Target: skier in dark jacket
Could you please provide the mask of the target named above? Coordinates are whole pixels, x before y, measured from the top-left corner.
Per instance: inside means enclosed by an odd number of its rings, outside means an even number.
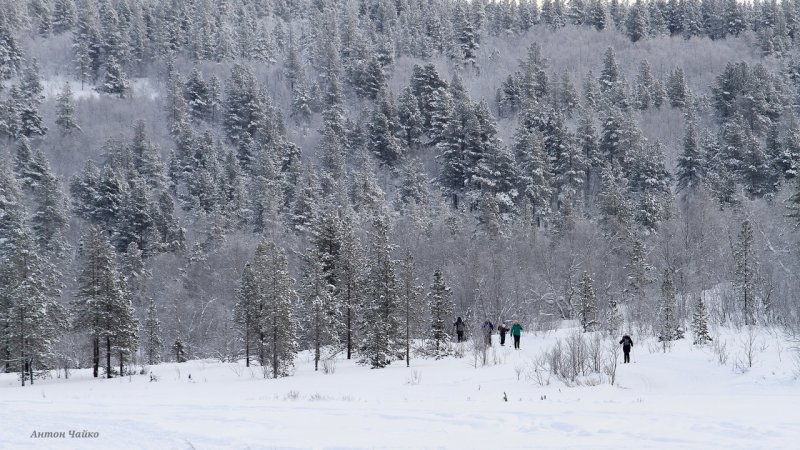
[[[506,339],[506,334],[510,329],[505,323],[501,323],[497,328],[498,331],[500,335],[500,345],[504,347],[505,337]]]
[[[633,341],[629,335],[624,335],[622,339],[619,343],[623,345],[624,363],[630,363],[630,352],[633,345]]]
[[[457,336],[457,342],[461,342],[464,340],[464,336],[465,324],[460,316],[459,316],[454,324],[453,324],[456,330]]]
[[[491,321],[487,319],[484,323],[483,326],[483,330],[485,339],[485,343],[487,346],[491,346],[491,341],[492,333],[494,329],[494,326]]]

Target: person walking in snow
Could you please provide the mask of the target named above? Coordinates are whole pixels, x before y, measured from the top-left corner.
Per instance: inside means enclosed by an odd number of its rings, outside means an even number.
[[[487,319],[483,324],[483,328],[485,340],[485,343],[487,346],[491,346],[491,341],[492,333],[494,329],[494,326],[491,321]]]
[[[630,352],[633,345],[633,341],[629,335],[624,335],[622,339],[619,343],[623,345],[624,363],[630,363]]]
[[[505,323],[501,323],[497,328],[500,335],[500,346],[504,346],[506,335],[506,334],[509,330],[509,328]]]
[[[520,346],[520,342],[522,327],[518,322],[519,321],[515,321],[511,328],[511,334],[513,338],[514,344],[514,348],[519,350]]]
[[[457,335],[457,342],[463,342],[464,338],[464,336],[465,324],[460,316],[458,316],[456,322],[452,325],[455,327]]]

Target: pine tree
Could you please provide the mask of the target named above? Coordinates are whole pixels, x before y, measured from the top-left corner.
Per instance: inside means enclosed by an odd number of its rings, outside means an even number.
[[[237,293],[237,302],[234,308],[234,321],[239,329],[244,345],[244,352],[246,367],[250,366],[251,349],[261,345],[259,337],[261,333],[261,316],[263,307],[260,303],[260,291],[254,270],[249,263],[245,267],[242,275],[240,288]]]
[[[191,73],[185,85],[183,93],[184,98],[188,107],[188,111],[195,120],[207,120],[211,118],[211,106],[210,90],[208,85],[204,79],[202,73],[196,67]]]
[[[628,263],[625,268],[627,275],[627,285],[625,291],[631,299],[639,303],[643,302],[646,287],[650,284],[651,280],[649,274],[653,268],[646,262],[647,253],[645,245],[640,239],[635,239],[633,243],[629,254]]]
[[[755,325],[756,315],[756,292],[757,272],[759,263],[753,248],[753,229],[750,220],[746,219],[742,223],[740,232],[734,250],[733,255],[735,264],[734,281],[734,286],[736,291],[736,295],[741,307],[745,325]]]
[[[4,15],[0,19],[0,79],[9,79],[15,76],[20,69],[23,58],[22,52],[18,45],[10,24]]]
[[[609,334],[613,336],[617,335],[621,328],[623,323],[623,318],[616,299],[614,296],[610,296],[608,303],[608,308],[606,314],[606,328]]]
[[[795,229],[800,226],[800,177],[796,177],[795,180],[796,187],[794,192],[787,201],[787,208],[788,210],[787,217],[791,219],[795,222]]]
[[[272,242],[262,242],[257,249],[252,265],[257,274],[257,281],[263,306],[260,327],[260,344],[263,348],[262,367],[269,367],[273,378],[289,375],[294,360],[297,347],[296,334],[296,325],[293,312],[293,304],[296,298],[296,294],[291,285],[292,281],[289,276],[287,259],[285,251]]]
[[[127,77],[119,63],[112,55],[107,61],[105,65],[105,71],[102,84],[96,88],[99,92],[116,95],[124,99],[130,87]]]
[[[130,339],[130,331],[136,329],[136,323],[130,303],[120,285],[120,280],[114,259],[115,253],[105,232],[96,227],[91,227],[81,241],[80,255],[82,264],[78,278],[78,287],[77,298],[74,304],[75,325],[89,332],[93,346],[93,373],[97,378],[100,359],[100,346],[105,344],[106,356],[106,378],[112,378],[111,363],[112,347],[125,347],[132,343]]]
[[[696,299],[693,315],[692,326],[694,337],[693,345],[703,345],[712,340],[708,327],[708,315],[702,294]]]
[[[410,368],[411,350],[412,339],[417,327],[422,312],[420,302],[420,291],[422,287],[417,285],[417,279],[415,273],[415,265],[413,256],[409,248],[407,249],[403,259],[400,263],[399,272],[399,284],[398,301],[403,318],[403,329],[406,365]]]
[[[706,166],[696,132],[694,119],[691,117],[686,120],[686,131],[683,143],[683,149],[681,154],[678,158],[676,174],[677,182],[677,193],[685,192],[689,196],[701,188],[705,177]]]
[[[12,97],[16,105],[17,113],[19,116],[19,133],[25,136],[30,137],[34,135],[45,135],[48,128],[44,126],[42,117],[39,110],[44,97],[43,93],[44,89],[39,71],[38,63],[34,60],[25,67],[16,97],[12,90]]]
[[[516,157],[519,187],[518,188],[522,198],[527,198],[532,209],[531,216],[537,225],[541,225],[542,219],[548,216],[552,194],[550,161],[542,148],[540,135],[533,131],[529,131],[526,126],[521,126],[517,131],[514,138],[514,146]]]
[[[139,120],[134,123],[133,130],[134,134],[130,146],[130,151],[133,161],[133,166],[140,176],[145,180],[150,188],[157,188],[162,186],[164,182],[164,168],[160,158],[158,146],[152,143],[147,135],[145,121]]]
[[[34,163],[38,173],[39,181],[33,193],[34,206],[30,221],[38,248],[41,253],[49,257],[61,257],[67,248],[65,235],[68,225],[69,218],[64,205],[64,196],[58,179],[53,175],[46,158],[41,151],[37,150],[34,157]]]
[[[314,354],[314,367],[317,371],[321,359],[327,359],[337,351],[338,337],[340,329],[341,312],[333,293],[335,286],[331,284],[329,278],[331,274],[325,267],[327,253],[321,252],[319,248],[313,248],[305,257],[305,262],[302,280],[302,328],[305,332]],[[324,349],[327,353],[323,356]]]
[[[672,269],[666,269],[662,281],[658,315],[658,335],[659,341],[663,343],[663,348],[665,352],[672,341],[680,338],[682,333],[679,330],[679,324],[676,311],[676,300]]]
[[[682,67],[677,67],[668,78],[666,86],[667,95],[670,101],[670,105],[674,108],[683,108],[687,106],[690,100],[690,95]]]
[[[383,368],[390,364],[395,358],[399,340],[400,324],[398,320],[398,298],[397,285],[393,263],[391,259],[391,247],[389,243],[387,218],[377,217],[373,219],[368,256],[371,263],[365,278],[365,295],[361,309],[362,315],[360,325],[361,338],[360,349],[360,363],[368,364],[373,368]]]
[[[364,278],[366,269],[363,252],[356,236],[350,216],[345,216],[342,222],[339,252],[339,258],[334,268],[334,273],[338,283],[336,292],[337,302],[342,306],[343,322],[341,341],[346,345],[347,359],[351,359],[357,338],[356,334],[357,326],[360,321],[360,309],[364,288]]]
[[[76,6],[72,0],[56,0],[53,5],[52,22],[53,32],[58,35],[71,30],[76,21]]]
[[[597,309],[596,304],[596,295],[593,286],[593,280],[585,270],[579,282],[578,290],[581,301],[580,321],[584,332],[588,332],[595,331],[598,324],[596,314]]]
[[[147,364],[154,365],[161,362],[161,354],[162,344],[160,324],[157,307],[154,300],[151,298],[147,308],[144,326],[144,353]]]
[[[25,223],[25,212],[15,180],[9,176],[7,170],[0,170],[0,328],[3,332],[0,338],[0,356],[5,361],[6,371],[15,367],[19,372],[23,387],[27,376],[33,384],[35,369],[48,366],[52,362],[54,341],[67,328],[67,316],[57,301],[60,290],[52,287],[53,280],[58,282],[57,275],[45,256],[37,251],[32,235]]]
[[[69,135],[76,131],[81,131],[80,126],[76,123],[74,115],[75,109],[72,100],[72,93],[69,82],[66,82],[63,87],[57,98],[56,113],[56,123],[61,131],[65,134]]]
[[[629,9],[626,22],[626,31],[628,36],[632,42],[636,42],[646,38],[648,34],[647,13],[644,5],[641,0],[637,0]]]
[[[449,321],[452,316],[454,307],[452,300],[452,289],[446,283],[441,269],[435,269],[432,284],[428,294],[432,319],[429,344],[432,355],[437,358],[446,357],[450,352],[451,337],[449,333]]]

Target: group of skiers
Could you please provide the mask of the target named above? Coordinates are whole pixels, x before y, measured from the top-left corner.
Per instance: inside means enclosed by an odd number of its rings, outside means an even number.
[[[509,328],[506,322],[502,322],[497,328],[500,338],[500,345],[505,346],[506,333],[510,332],[513,339],[515,349],[519,349],[521,334],[523,328],[518,321],[514,321],[513,325]],[[624,363],[630,363],[630,352],[633,345],[633,341],[631,337],[626,334],[619,343],[623,349]],[[492,345],[492,336],[495,326],[488,318],[482,325],[484,337],[484,343],[487,347]],[[453,325],[456,331],[457,339],[459,343],[464,341],[464,333],[466,329],[466,324],[459,315]]]
[[[503,346],[505,345],[506,334],[510,332],[514,342],[514,349],[520,349],[520,339],[523,328],[518,321],[514,321],[513,325],[510,327],[504,322],[497,327],[497,330],[500,336],[500,345]],[[482,326],[484,337],[484,342],[486,346],[492,346],[492,335],[495,327],[493,323],[487,319]],[[463,342],[466,325],[462,318],[458,317],[456,321],[453,325],[456,330],[457,338],[457,342]]]

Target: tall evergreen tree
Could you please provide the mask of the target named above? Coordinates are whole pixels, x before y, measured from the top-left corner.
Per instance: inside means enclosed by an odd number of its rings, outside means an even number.
[[[93,374],[97,378],[100,361],[101,345],[105,345],[106,357],[106,378],[112,378],[111,361],[113,348],[130,345],[130,330],[135,330],[136,323],[130,303],[120,285],[120,280],[115,261],[115,253],[105,232],[93,226],[82,239],[80,251],[81,267],[78,278],[78,290],[74,305],[75,325],[88,332],[92,341],[93,349]]]
[[[593,285],[593,280],[585,270],[579,282],[578,290],[581,302],[580,321],[584,332],[588,332],[595,331],[598,325],[597,316],[596,294]]]
[[[161,351],[163,347],[161,336],[161,329],[157,307],[154,300],[151,297],[146,312],[146,316],[144,324],[144,339],[143,339],[145,359],[149,365],[154,365],[161,362]]]
[[[397,282],[393,263],[391,259],[391,245],[389,244],[387,219],[383,217],[375,217],[372,222],[368,255],[371,264],[365,279],[365,295],[361,309],[362,313],[360,327],[361,335],[360,351],[361,355],[360,362],[368,364],[373,368],[382,368],[390,364],[396,357],[399,342],[400,324],[397,316],[399,312]]]
[[[677,192],[689,195],[701,188],[705,175],[706,165],[695,128],[695,120],[691,117],[686,120],[686,130],[683,142],[683,148],[678,160],[676,173],[677,185]]]
[[[306,336],[314,355],[314,367],[317,371],[320,360],[328,358],[338,350],[334,347],[338,344],[340,328],[341,311],[334,295],[335,286],[329,280],[331,273],[327,271],[325,265],[328,253],[324,253],[318,248],[313,248],[305,257],[305,262],[302,280],[302,311],[303,323],[302,328],[308,336]]]
[[[672,269],[666,269],[662,281],[658,315],[658,337],[663,346],[665,352],[672,341],[683,338],[677,315],[675,290]]]
[[[76,131],[81,131],[80,127],[77,123],[74,116],[75,110],[72,100],[72,93],[69,82],[64,84],[57,98],[56,113],[56,123],[61,131],[63,133],[68,135]]]
[[[448,355],[450,350],[451,335],[447,332],[450,328],[448,325],[453,313],[454,306],[452,300],[452,290],[446,283],[441,269],[434,270],[433,282],[428,294],[430,305],[431,315],[430,348],[432,353],[437,359]]]
[[[754,240],[752,224],[749,219],[745,219],[742,223],[737,242],[735,244],[733,255],[735,264],[734,283],[737,299],[741,308],[745,325],[755,325],[757,309],[756,304],[757,299],[756,294],[758,267],[759,263],[753,247]]]
[[[708,327],[708,315],[703,297],[701,294],[696,300],[693,313],[692,326],[694,338],[693,345],[702,345],[712,340]]]

